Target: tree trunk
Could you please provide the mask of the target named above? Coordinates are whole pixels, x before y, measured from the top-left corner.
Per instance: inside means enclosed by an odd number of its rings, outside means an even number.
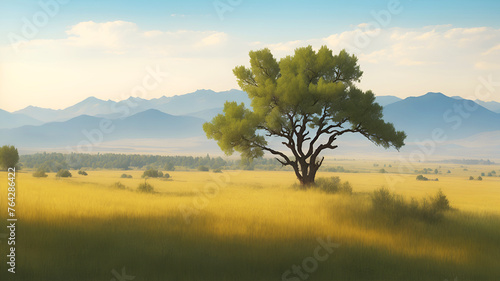
[[[319,166],[318,165],[310,164],[303,162],[305,163],[305,167],[303,166],[294,168],[296,173],[296,174],[301,175],[297,177],[303,189],[309,189],[313,184],[314,186],[316,173],[319,168]]]

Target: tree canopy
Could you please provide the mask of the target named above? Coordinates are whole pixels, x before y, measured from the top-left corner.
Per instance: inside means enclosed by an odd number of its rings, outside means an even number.
[[[229,155],[237,151],[241,153],[242,158],[251,160],[263,156],[265,151],[275,155],[280,163],[293,168],[298,179],[304,186],[314,183],[315,176],[324,159],[321,154],[324,150],[338,148],[334,140],[347,133],[359,133],[375,144],[388,148],[392,146],[399,150],[404,145],[405,133],[401,131],[396,131],[393,124],[383,121],[382,107],[376,103],[374,94],[370,91],[364,92],[355,86],[362,76],[356,57],[343,50],[336,55],[324,45],[317,52],[310,46],[296,49],[294,55],[285,57],[278,62],[268,48],[250,52],[250,68],[238,65],[233,71],[239,85],[248,95],[251,100],[252,111],[242,103],[225,102],[223,113],[216,116],[211,122],[205,123],[203,127],[208,138],[215,139],[222,150]],[[280,138],[287,153],[272,147],[266,137]]]
[[[17,164],[19,160],[19,154],[17,148],[11,145],[12,146],[5,145],[0,148],[0,166],[4,169],[12,168],[16,167]]]

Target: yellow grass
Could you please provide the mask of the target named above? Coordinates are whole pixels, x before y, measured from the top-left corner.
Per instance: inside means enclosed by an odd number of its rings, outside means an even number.
[[[77,171],[71,171],[74,177],[57,179],[53,173],[46,178],[33,178],[30,173],[17,172],[17,215],[19,221],[18,237],[24,237],[19,242],[19,270],[46,277],[57,272],[47,268],[59,262],[71,269],[81,269],[82,278],[73,280],[108,280],[113,277],[109,272],[127,266],[136,270],[135,275],[143,276],[145,280],[162,280],[166,277],[177,276],[178,280],[231,280],[233,275],[219,271],[204,279],[193,272],[186,273],[192,266],[184,265],[176,267],[171,259],[199,262],[199,247],[205,248],[224,263],[239,262],[234,267],[239,267],[242,259],[250,259],[249,268],[264,272],[248,279],[279,280],[283,271],[310,255],[316,246],[318,237],[329,237],[341,244],[336,257],[330,259],[316,275],[316,280],[346,280],[355,275],[360,280],[391,280],[386,273],[396,274],[403,280],[422,280],[429,276],[452,279],[456,273],[464,278],[491,276],[500,272],[494,269],[495,259],[500,258],[499,245],[491,246],[499,240],[490,236],[498,232],[500,209],[500,178],[484,178],[483,182],[469,180],[465,174],[457,174],[461,168],[456,167],[454,173],[428,176],[439,177],[439,182],[417,182],[414,175],[405,175],[370,173],[319,173],[319,177],[338,176],[350,182],[354,189],[355,195],[331,195],[315,191],[299,191],[291,187],[295,180],[292,172],[229,171],[219,174],[204,172],[169,172],[173,180],[149,179],[157,194],[146,194],[133,191],[145,179],[140,178],[142,171],[126,171],[134,177],[130,179],[119,178],[123,171],[88,171],[88,176],[77,175]],[[373,217],[368,193],[383,186],[405,196],[419,198],[434,194],[440,187],[447,196],[452,206],[461,211],[448,213],[444,221],[434,224],[410,220],[397,225],[387,224]],[[70,259],[88,259],[86,239],[103,252],[99,262],[80,261],[71,263]],[[355,273],[365,267],[353,263],[371,261],[371,273]],[[2,189],[0,207],[2,213],[1,220],[5,221],[6,200]],[[154,258],[159,264],[152,273],[151,265],[140,262]],[[113,189],[113,184],[119,181],[131,190]],[[175,241],[179,251],[169,253],[170,241]],[[401,267],[386,271],[385,266],[394,265],[405,264]],[[140,251],[131,245],[142,239]],[[92,266],[103,267],[96,272],[87,273]],[[6,173],[2,172],[0,181],[7,182]],[[428,268],[428,272],[418,277],[418,272]],[[132,251],[137,251],[143,256],[139,259]],[[71,275],[60,274],[59,281]],[[119,236],[124,242],[112,242]],[[249,274],[245,268],[237,274]],[[273,273],[265,274],[268,266]],[[65,252],[77,251],[76,256]],[[268,261],[260,266],[259,260]],[[398,182],[391,184],[395,176]],[[34,248],[25,248],[32,244]]]

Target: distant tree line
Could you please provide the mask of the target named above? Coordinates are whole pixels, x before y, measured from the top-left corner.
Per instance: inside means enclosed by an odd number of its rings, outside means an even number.
[[[268,170],[289,170],[288,166],[284,168],[274,159],[263,158],[261,159],[256,159],[250,163],[239,160],[225,160],[220,157],[211,157],[207,154],[205,157],[182,156],[171,156],[127,154],[114,154],[110,153],[100,154],[86,154],[74,153],[70,154],[56,153],[44,153],[46,152],[27,155],[20,155],[20,164],[25,168],[42,170],[46,172],[57,172],[62,169],[74,170],[89,169],[118,169],[122,170],[137,169],[156,169],[166,171],[174,171],[176,167],[181,167],[187,169],[197,169],[200,167],[206,167],[212,170],[223,169]]]
[[[496,163],[487,159],[488,160],[479,159],[481,160],[471,159],[452,159],[448,160],[443,160],[439,162],[446,163],[458,164],[473,165],[495,165]]]

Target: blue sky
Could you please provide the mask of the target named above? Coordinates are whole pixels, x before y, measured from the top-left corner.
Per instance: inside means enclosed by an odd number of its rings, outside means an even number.
[[[256,1],[243,0],[173,1],[87,1],[65,0],[65,4],[57,4],[58,10],[28,38],[22,34],[26,24],[23,19],[34,22],[33,16],[44,12],[39,3],[58,3],[53,0],[31,1],[0,1],[0,108],[13,111],[31,104],[44,107],[64,108],[91,95],[104,99],[121,99],[131,95],[134,84],[141,80],[147,67],[158,64],[171,76],[163,84],[148,92],[147,98],[186,93],[201,88],[223,90],[237,87],[230,71],[234,66],[247,63],[248,50],[269,47],[278,58],[293,53],[294,48],[307,45],[318,47],[325,44],[337,52],[343,47],[358,56],[365,76],[359,87],[374,90],[375,94],[405,96],[423,94],[427,91],[441,91],[449,95],[471,96],[481,77],[491,75],[500,80],[497,45],[500,41],[499,1],[432,1],[428,0],[340,1]],[[401,8],[399,13],[390,13],[390,20],[385,23],[377,19],[377,14],[387,14],[391,2]],[[12,33],[24,39],[24,46],[13,51]],[[361,33],[370,40],[367,45],[355,46]],[[500,101],[497,93],[489,96],[482,95],[484,99]],[[58,99],[58,104],[47,101],[46,96]],[[221,9],[228,8],[223,14],[217,12],[217,4]],[[385,81],[383,77],[392,77],[391,81]]]

